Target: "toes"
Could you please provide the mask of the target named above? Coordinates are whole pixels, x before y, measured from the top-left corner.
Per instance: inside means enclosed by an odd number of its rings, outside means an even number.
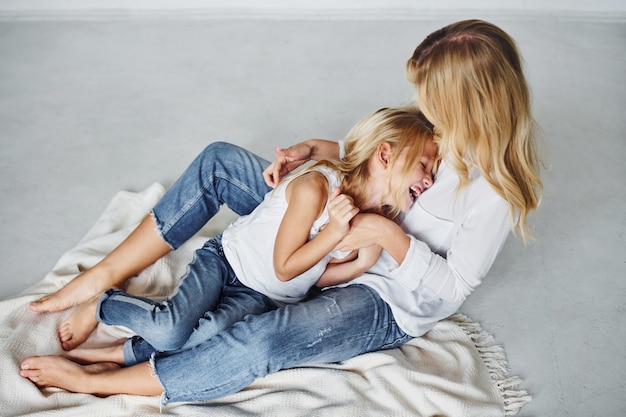
[[[20,369],[25,370],[29,370],[40,369],[44,366],[45,362],[45,357],[41,356],[32,356],[25,358],[20,364]]]
[[[60,335],[60,339],[61,345],[64,351],[68,351],[72,350],[80,345],[87,340],[87,336],[82,337],[73,333],[69,331],[63,335]]]
[[[69,338],[71,339],[61,341],[61,345],[64,351],[69,351],[75,348],[83,342],[80,340],[73,340],[73,338]]]
[[[60,325],[58,332],[58,335],[61,342],[68,341],[70,341],[73,337],[73,333],[71,327],[68,323],[65,322]]]
[[[23,360],[20,365],[20,369],[19,374],[23,377],[28,379],[32,382],[39,387],[48,387],[49,385],[45,375],[46,371],[46,362],[45,357],[30,357]]]
[[[20,369],[19,373],[21,377],[27,378],[36,383],[40,382],[39,381],[40,370],[38,364],[37,366],[38,361],[38,357],[30,357],[23,360],[20,365]]]
[[[32,311],[37,312],[47,312],[47,310],[45,306],[46,302],[49,298],[48,296],[43,296],[45,297],[40,298],[29,303],[29,307]]]
[[[24,378],[28,379],[32,382],[41,387],[44,386],[43,382],[40,377],[40,372],[37,370],[22,370],[18,373]]]
[[[72,344],[73,334],[71,330],[71,327],[69,326],[65,323],[64,323],[60,326],[59,330],[59,334],[58,332],[59,339],[64,350],[71,350],[72,348]]]
[[[74,335],[69,327],[64,329],[60,329],[59,334],[59,338],[62,347],[64,351],[68,351],[73,349],[83,342],[79,340],[75,340]]]
[[[32,358],[25,358],[20,364],[20,369],[23,370],[29,370],[32,368],[31,364]]]

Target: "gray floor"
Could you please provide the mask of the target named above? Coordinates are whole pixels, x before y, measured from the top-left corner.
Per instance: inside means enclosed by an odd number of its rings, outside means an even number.
[[[420,20],[277,20],[135,19],[64,21],[0,21],[0,227],[1,299],[17,293],[43,278],[61,254],[74,245],[90,227],[117,190],[140,190],[157,181],[169,186],[191,160],[209,142],[222,139],[238,143],[271,159],[273,144],[287,145],[311,137],[340,138],[357,119],[375,108],[409,101],[413,93],[403,74],[404,63],[418,42],[429,32],[455,19],[445,17]],[[532,218],[536,241],[527,248],[511,237],[486,280],[461,309],[484,326],[506,349],[513,373],[522,376],[534,400],[522,410],[521,416],[617,416],[626,414],[625,357],[626,326],[622,322],[626,297],[626,189],[623,182],[626,177],[626,26],[623,22],[600,22],[589,19],[502,16],[491,19],[519,40],[534,96],[535,113],[545,135],[545,195],[542,207]],[[215,230],[230,218],[225,213]]]

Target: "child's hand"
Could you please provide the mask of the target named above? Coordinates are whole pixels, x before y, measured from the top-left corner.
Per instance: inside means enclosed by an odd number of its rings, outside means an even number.
[[[275,187],[283,176],[290,172],[311,159],[312,149],[305,143],[300,143],[285,149],[275,146],[276,158],[263,172],[263,176],[267,185],[271,187]]]
[[[336,188],[333,193],[331,200],[328,206],[329,222],[326,226],[326,228],[332,229],[342,237],[346,235],[350,229],[350,221],[358,214],[359,210],[354,204],[352,197],[341,193],[340,189]]]

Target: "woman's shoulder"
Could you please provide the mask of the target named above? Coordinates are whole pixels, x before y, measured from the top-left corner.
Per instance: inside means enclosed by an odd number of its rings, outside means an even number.
[[[432,213],[438,213],[441,217],[450,219],[466,215],[477,210],[487,207],[497,211],[509,211],[509,205],[496,191],[476,167],[471,167],[469,174],[469,183],[459,190],[459,176],[454,170],[442,163],[436,177],[433,186],[419,197],[420,205]]]

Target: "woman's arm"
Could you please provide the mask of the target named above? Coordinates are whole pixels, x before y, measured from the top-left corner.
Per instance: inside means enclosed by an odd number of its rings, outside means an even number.
[[[328,182],[322,174],[317,172],[309,172],[295,179],[287,186],[286,195],[288,202],[287,209],[279,227],[275,244],[273,260],[276,276],[282,281],[288,281],[311,268],[323,258],[328,255],[349,230],[349,222],[359,210],[353,204],[352,199],[345,195],[340,195],[337,189],[333,194],[333,199],[328,203],[329,222],[314,239],[308,240],[311,227],[316,219],[321,215],[328,199]]]
[[[444,256],[434,253],[425,243],[413,238],[404,262],[392,274],[392,278],[397,279],[405,289],[411,291],[419,285],[424,285],[444,299],[452,301],[462,301],[480,284],[483,278],[489,271],[510,233],[511,227],[508,204],[497,195],[492,198],[478,199],[479,203],[470,209],[464,210],[465,215],[461,220],[457,220],[455,229],[451,232],[451,241]]]
[[[410,239],[402,229],[395,222],[377,214],[369,213],[360,213],[352,220],[350,230],[337,247],[340,250],[353,250],[374,245],[378,245],[387,251],[398,264],[402,263],[410,246]]]
[[[378,245],[373,245],[359,249],[357,257],[353,260],[341,263],[335,263],[329,264],[324,272],[316,284],[319,287],[324,287],[342,284],[348,282],[364,273],[376,263],[382,251],[382,247]]]
[[[454,226],[449,232],[450,244],[444,249],[445,253],[434,253],[426,243],[408,234],[408,249],[404,252],[404,257],[397,267],[376,272],[396,281],[408,292],[412,292],[419,286],[425,286],[445,300],[455,302],[463,301],[480,283],[491,267],[511,230],[507,203],[496,195],[491,198],[475,199],[474,204],[459,210],[466,215],[454,221]],[[384,243],[385,247],[393,249],[388,243]],[[383,236],[380,242],[388,242]],[[388,237],[393,239],[390,231]]]
[[[391,221],[371,218],[367,215],[359,215],[359,227],[353,227],[348,235],[336,248],[343,250],[348,250],[353,247],[369,243],[375,239],[386,249],[399,264],[396,268],[381,270],[377,272],[397,281],[406,291],[411,292],[421,285],[425,286],[445,300],[456,302],[464,300],[482,280],[488,272],[510,233],[510,223],[507,203],[496,195],[491,198],[475,199],[476,205],[464,209],[465,217],[455,221],[455,226],[450,232],[451,239],[444,256],[434,252],[427,244],[412,236],[403,234],[402,229]]]
[[[321,139],[309,139],[284,149],[275,146],[276,158],[263,172],[263,176],[267,185],[271,187],[275,187],[282,177],[309,160],[332,159],[339,159],[339,154],[340,150],[338,142]]]

